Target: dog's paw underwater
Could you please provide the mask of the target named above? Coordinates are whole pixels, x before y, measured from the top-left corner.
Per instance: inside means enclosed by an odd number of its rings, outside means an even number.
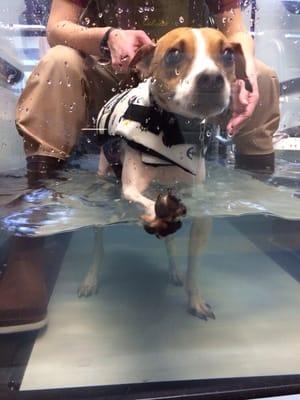
[[[170,193],[164,195],[159,194],[155,203],[155,212],[156,216],[154,220],[146,216],[142,216],[145,223],[144,226],[145,231],[150,234],[154,234],[158,237],[165,237],[176,232],[182,226],[182,222],[178,219],[186,215],[186,208],[184,204],[176,197]]]

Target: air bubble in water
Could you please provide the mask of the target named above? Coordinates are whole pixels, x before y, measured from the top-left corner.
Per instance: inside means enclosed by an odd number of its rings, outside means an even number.
[[[90,18],[89,17],[86,17],[85,16],[84,21],[88,26],[90,23]]]
[[[52,81],[48,79],[47,81],[48,85],[51,85],[52,83]]]
[[[144,8],[143,7],[139,7],[138,10],[139,13],[143,13],[144,12]]]
[[[179,21],[181,24],[184,23],[184,18],[185,17],[181,16],[179,17]]]
[[[122,14],[123,13],[123,9],[119,7],[117,11],[118,14]]]

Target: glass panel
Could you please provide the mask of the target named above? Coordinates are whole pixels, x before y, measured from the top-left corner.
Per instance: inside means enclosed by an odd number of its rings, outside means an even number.
[[[241,396],[280,394],[284,385],[286,392],[296,393],[300,387],[299,314],[299,253],[300,186],[299,179],[300,1],[248,0],[229,8],[222,2],[196,0],[186,1],[56,1],[15,0],[3,3],[0,14],[0,397],[14,391],[19,398],[36,398],[46,391],[49,398],[62,395],[69,399],[78,396],[107,398],[119,394],[127,398],[181,396],[218,392]]]

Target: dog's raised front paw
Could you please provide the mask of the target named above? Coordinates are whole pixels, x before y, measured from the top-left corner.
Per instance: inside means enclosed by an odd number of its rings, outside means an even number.
[[[164,220],[173,220],[180,217],[186,215],[186,209],[185,205],[181,202],[182,201],[173,195],[173,194],[169,193],[165,195],[158,195],[157,199],[155,203],[155,212],[157,217]]]
[[[172,221],[167,221],[163,219],[157,218],[151,221],[150,221],[145,218],[141,218],[145,221],[144,226],[145,231],[150,234],[155,234],[158,238],[162,238],[174,233],[182,226],[182,222],[178,220]]]
[[[202,319],[206,321],[209,319],[211,319],[215,320],[216,318],[209,304],[205,303],[205,302],[200,300],[199,296],[191,296],[189,300],[188,309],[189,313],[198,318]]]
[[[88,274],[84,280],[79,287],[77,291],[78,297],[88,297],[97,293],[98,292],[99,284],[99,278]]]
[[[186,214],[186,208],[182,202],[169,192],[168,194],[164,195],[158,195],[154,208],[155,212],[155,216],[150,215],[146,215],[142,216],[144,222],[144,228],[146,232],[150,234],[154,234],[158,237],[165,237],[176,232],[182,225],[182,222],[178,219]]]

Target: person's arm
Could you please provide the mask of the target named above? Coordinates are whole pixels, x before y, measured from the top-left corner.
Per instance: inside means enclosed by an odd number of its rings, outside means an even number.
[[[100,43],[105,33],[110,27],[84,27],[79,24],[79,18],[84,8],[79,6],[71,0],[53,0],[47,26],[47,36],[50,46],[61,45],[69,46],[86,54],[91,55],[100,56]],[[138,30],[126,30],[116,29],[109,34],[108,46],[111,52],[111,64],[114,69],[121,72],[126,72],[130,63],[138,48],[145,44],[152,43],[150,39],[145,32]]]
[[[259,100],[259,96],[255,63],[255,55],[254,42],[251,36],[248,32],[244,23],[242,13],[240,7],[235,7],[230,10],[226,10],[215,15],[215,19],[218,27],[228,38],[232,42],[240,43],[245,57],[246,65],[246,72],[253,89],[252,93],[248,92],[243,81],[239,81],[232,87],[232,96],[233,100],[232,105],[232,117],[227,126],[228,133],[234,135],[245,121],[250,118]]]
[[[109,27],[92,27],[90,28],[79,25],[79,18],[83,10],[83,8],[79,6],[74,2],[70,0],[53,0],[47,26],[47,38],[50,45],[52,47],[56,45],[63,45],[68,46],[83,52],[83,53],[91,55],[100,55],[99,50],[99,46],[101,39]]]

